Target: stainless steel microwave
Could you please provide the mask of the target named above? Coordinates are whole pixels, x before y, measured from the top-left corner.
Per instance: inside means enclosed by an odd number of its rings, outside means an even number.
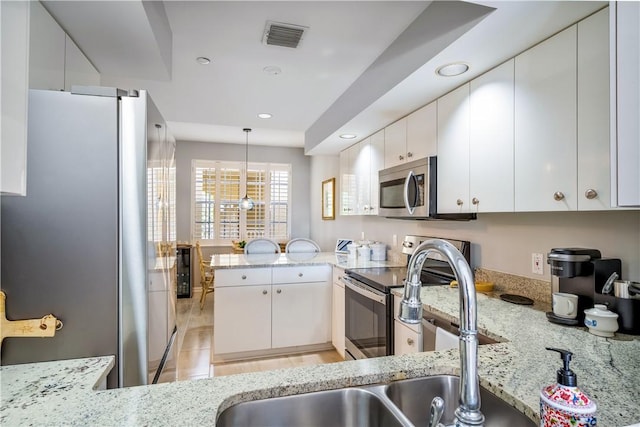
[[[431,156],[379,171],[379,211],[378,215],[390,218],[411,219],[420,219],[424,220],[431,219],[466,220],[476,219],[476,213],[442,214],[437,213],[437,156]]]

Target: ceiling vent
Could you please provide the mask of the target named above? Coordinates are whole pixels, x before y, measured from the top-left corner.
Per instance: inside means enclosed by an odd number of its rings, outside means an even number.
[[[263,42],[264,44],[292,48],[297,48],[303,37],[308,27],[291,24],[269,21],[268,20],[264,31]]]

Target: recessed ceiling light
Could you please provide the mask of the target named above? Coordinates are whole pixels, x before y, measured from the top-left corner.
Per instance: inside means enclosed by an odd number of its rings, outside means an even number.
[[[209,58],[200,56],[201,57],[197,57],[196,60],[199,64],[204,65],[208,65],[211,61]]]
[[[436,71],[436,73],[441,76],[445,76],[447,77],[452,76],[456,76],[464,73],[469,70],[469,65],[462,63],[453,63],[449,64],[439,67]]]
[[[268,119],[272,117],[272,114],[268,113],[259,113],[258,116],[259,118],[264,119]]]
[[[343,139],[353,139],[357,137],[357,135],[353,134],[341,134],[343,135],[338,136]]]
[[[277,75],[282,73],[282,69],[276,66],[267,66],[263,68],[263,72],[268,73],[266,74]]]

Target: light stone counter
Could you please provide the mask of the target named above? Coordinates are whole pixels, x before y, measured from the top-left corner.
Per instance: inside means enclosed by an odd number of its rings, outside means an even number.
[[[338,254],[331,252],[322,252],[320,253],[297,253],[265,254],[253,254],[249,255],[239,254],[224,254],[212,255],[210,265],[216,269],[239,268],[245,268],[279,266],[312,265],[321,265],[328,264],[347,269],[352,268],[380,267],[389,266],[400,266],[402,265],[391,261],[364,261],[360,258],[351,258],[344,254]]]
[[[100,382],[111,367],[112,359],[107,357],[4,367],[0,368],[0,380],[2,388],[2,406],[0,410],[0,425],[133,425],[212,425],[220,411],[236,403],[249,400],[437,374],[459,374],[457,349],[441,352],[430,352],[231,376],[104,391],[91,391],[92,385]],[[622,426],[640,422],[637,400],[640,388],[640,339],[621,335],[614,339],[599,338],[588,333],[582,328],[567,328],[547,322],[544,312],[511,304],[478,294],[479,327],[483,333],[508,342],[481,346],[479,350],[479,373],[481,385],[493,392],[536,421],[538,416],[539,388],[555,381],[555,373],[561,362],[557,354],[544,350],[545,345],[565,348],[574,352],[573,368],[577,375],[578,383],[598,403],[598,425],[602,427]],[[458,312],[458,290],[447,287],[428,287],[421,291],[425,308],[454,319]]]

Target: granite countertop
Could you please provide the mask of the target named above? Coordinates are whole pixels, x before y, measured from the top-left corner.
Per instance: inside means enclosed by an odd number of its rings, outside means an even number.
[[[216,269],[239,268],[250,268],[280,266],[313,265],[323,265],[325,264],[334,265],[341,268],[359,268],[372,267],[401,266],[397,262],[389,261],[364,261],[360,258],[352,258],[345,254],[339,254],[332,252],[321,252],[319,253],[297,253],[265,254],[253,254],[249,255],[241,254],[224,254],[212,255],[210,265]]]
[[[85,359],[25,365],[5,366],[0,369],[0,382],[2,389],[1,425],[47,424],[84,425],[195,425],[212,424],[221,411],[236,403],[257,399],[438,374],[459,374],[458,350],[448,350],[319,365],[314,366],[113,390],[93,391],[90,385],[99,383],[114,363],[111,357]],[[564,348],[575,352],[571,367],[577,374],[578,384],[598,403],[598,424],[603,427],[629,425],[640,421],[636,400],[640,387],[640,338],[622,335],[607,339],[592,335],[583,328],[572,328],[548,323],[543,311],[508,303],[478,293],[478,322],[480,331],[503,342],[479,347],[479,375],[481,385],[508,402],[534,420],[538,420],[539,389],[555,381],[555,371],[562,363],[557,354],[544,350],[545,345]],[[454,320],[458,315],[458,290],[444,286],[424,287],[422,293],[424,308]]]

